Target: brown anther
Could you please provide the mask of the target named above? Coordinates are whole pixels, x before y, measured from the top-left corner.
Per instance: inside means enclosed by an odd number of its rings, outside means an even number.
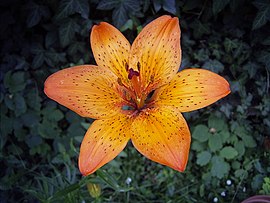
[[[128,73],[129,69],[128,63],[125,63],[125,68]]]
[[[141,66],[140,62],[137,63],[137,68],[140,73]]]
[[[130,79],[130,81],[133,77],[134,76],[139,76],[139,72],[138,71],[134,71],[131,67],[128,71],[128,79]]]
[[[124,84],[123,84],[121,79],[119,78],[117,78],[117,81],[120,86],[124,86]]]

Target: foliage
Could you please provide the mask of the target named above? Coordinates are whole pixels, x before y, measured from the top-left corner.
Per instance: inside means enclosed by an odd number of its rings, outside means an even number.
[[[192,0],[187,1],[161,0],[154,1],[128,0],[66,0],[56,1],[36,0],[26,1],[12,0],[1,2],[0,38],[1,42],[1,92],[0,97],[1,107],[1,134],[0,138],[1,154],[1,201],[6,202],[80,202],[85,201],[112,202],[211,202],[216,197],[222,202],[239,202],[248,197],[260,193],[269,195],[269,179],[270,169],[269,165],[270,135],[270,98],[269,94],[270,68],[270,37],[269,29],[270,13],[269,0],[212,0],[208,1]],[[89,47],[89,31],[93,25],[101,21],[110,22],[123,31],[131,42],[146,23],[163,14],[177,15],[181,22],[183,59],[181,67],[204,67],[225,76],[231,84],[232,93],[225,99],[205,109],[185,114],[191,129],[193,137],[188,167],[183,174],[151,162],[140,156],[130,144],[117,158],[89,177],[81,177],[77,165],[79,147],[84,134],[92,120],[82,118],[47,98],[43,92],[43,83],[50,74],[60,69],[76,64],[93,64],[94,60]],[[88,192],[89,184],[98,184],[101,188],[101,194],[96,199]]]

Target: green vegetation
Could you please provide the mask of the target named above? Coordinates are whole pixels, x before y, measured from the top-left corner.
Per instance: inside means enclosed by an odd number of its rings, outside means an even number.
[[[162,0],[153,1],[131,0],[40,0],[23,1],[19,0],[1,1],[0,25],[1,55],[1,73],[0,77],[1,129],[0,143],[1,149],[0,196],[1,202],[84,202],[158,202],[213,202],[215,197],[220,202],[239,202],[255,194],[270,194],[269,186],[270,168],[269,164],[270,150],[270,20],[270,0],[190,0],[186,1]],[[57,70],[77,64],[95,64],[89,45],[89,35],[91,26],[101,21],[106,21],[118,27],[129,40],[133,41],[138,33],[146,23],[163,14],[179,16],[182,34],[181,41],[183,58],[181,67],[202,67],[213,71],[223,76],[230,82],[232,93],[217,103],[201,110],[184,114],[191,129],[193,139],[187,169],[183,174],[150,161],[137,153],[130,143],[119,156],[96,173],[88,177],[82,177],[78,171],[77,160],[81,141],[92,120],[82,118],[62,106],[47,98],[43,92],[43,83],[48,76]]]

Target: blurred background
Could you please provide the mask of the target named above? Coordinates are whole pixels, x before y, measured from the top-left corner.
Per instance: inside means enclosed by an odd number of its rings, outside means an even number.
[[[0,5],[1,83],[0,88],[1,117],[0,156],[0,202],[148,202],[162,203],[185,202],[239,202],[256,194],[270,194],[270,98],[269,94],[270,48],[270,0],[264,0],[136,0],[1,0]],[[188,165],[184,174],[150,161],[138,153],[130,143],[117,158],[89,177],[81,177],[77,163],[80,143],[86,131],[94,120],[81,118],[76,114],[46,97],[43,91],[44,80],[51,74],[66,67],[81,64],[95,64],[89,41],[89,36],[92,26],[102,21],[108,22],[119,28],[131,43],[148,22],[165,14],[179,17],[182,32],[181,41],[183,58],[181,68],[190,67],[202,67],[213,71],[224,77],[230,82],[232,93],[225,98],[209,107],[193,112],[184,114],[192,133],[192,143]]]

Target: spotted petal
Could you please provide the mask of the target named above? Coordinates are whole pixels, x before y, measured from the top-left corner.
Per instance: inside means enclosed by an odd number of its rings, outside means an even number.
[[[117,77],[108,69],[91,65],[82,65],[64,69],[55,73],[49,77],[46,81],[44,90],[47,96],[70,109],[74,111],[80,115],[84,117],[89,117],[98,119],[101,118],[107,118],[112,116],[122,111],[121,107],[124,102],[119,95],[117,91]]]
[[[210,71],[202,69],[186,69],[181,71],[165,86],[156,91],[154,96],[156,99],[155,105],[171,106],[177,108],[181,112],[186,112],[196,110],[207,106],[211,104],[224,97],[230,93],[230,89],[229,84],[224,78]]]
[[[79,168],[82,174],[86,176],[93,173],[98,169],[116,157],[125,147],[127,143],[130,138],[130,123],[131,121],[128,116],[124,115],[116,115],[110,119],[98,120],[94,121],[94,122],[90,127],[87,132],[82,142],[80,150],[79,161]]]
[[[93,53],[98,66],[110,69],[118,78],[120,78],[123,83],[128,84],[129,82],[128,77],[128,73],[126,69],[126,65],[128,61],[128,58],[130,50],[130,44],[126,38],[125,38],[121,32],[111,25],[105,22],[102,22],[98,25],[93,26],[90,39]]]
[[[161,164],[166,165],[176,170],[180,171],[184,171],[187,163],[191,139],[189,130],[185,120],[181,114],[176,109],[170,108],[153,108],[151,109],[146,109],[141,112],[132,125],[133,134],[131,139],[136,149],[145,156],[150,159]]]
[[[135,70],[140,71],[140,75],[142,83],[141,84],[143,91],[151,82],[155,86],[160,86],[169,81],[175,74],[178,70],[181,62],[180,35],[180,29],[179,25],[178,18],[173,18],[169,16],[163,16],[148,24],[139,34],[132,45],[131,52],[129,58],[129,66]]]

